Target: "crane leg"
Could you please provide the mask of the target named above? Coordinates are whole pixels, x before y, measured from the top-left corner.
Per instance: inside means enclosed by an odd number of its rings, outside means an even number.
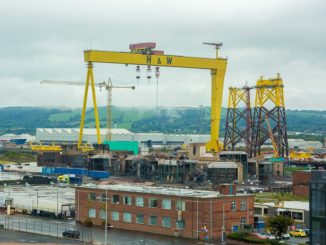
[[[223,89],[224,81],[225,69],[222,69],[217,72],[217,70],[211,70],[211,86],[212,84],[211,93],[211,138],[209,142],[207,142],[206,147],[207,152],[218,152],[222,150],[223,149],[223,145],[219,140],[220,118],[221,117],[222,103]]]
[[[88,93],[89,83],[90,73],[92,69],[92,64],[90,61],[88,64],[88,67],[86,79],[85,88],[83,102],[82,114],[81,116],[80,127],[78,143],[78,148],[79,150],[82,143],[82,141],[84,125],[85,118],[86,108]]]
[[[96,126],[97,138],[97,143],[100,144],[101,144],[101,138],[99,122],[98,110],[96,98],[95,85],[93,71],[93,66],[92,66],[88,68],[90,69],[90,71],[91,85],[93,101],[94,111],[95,122]]]

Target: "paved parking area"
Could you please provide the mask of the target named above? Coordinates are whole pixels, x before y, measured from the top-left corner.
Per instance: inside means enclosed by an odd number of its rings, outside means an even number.
[[[0,229],[0,244],[33,244],[31,243],[38,244],[36,243],[43,244],[49,244],[47,245],[54,244],[82,244],[82,243],[76,240],[65,239],[46,236],[23,232],[7,230],[5,229]]]
[[[300,244],[306,244],[304,243],[310,239],[308,237],[304,238],[298,238],[292,237],[287,241],[289,245],[290,244],[297,244],[295,245]]]

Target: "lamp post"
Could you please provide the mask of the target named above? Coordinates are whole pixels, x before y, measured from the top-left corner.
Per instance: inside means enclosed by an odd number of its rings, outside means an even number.
[[[59,188],[57,185],[57,219],[59,219]]]
[[[107,196],[107,186],[105,189],[105,224],[104,229],[105,233],[104,238],[104,245],[107,245],[107,230],[108,220],[107,201],[109,198]],[[97,199],[103,200],[103,198],[101,197],[97,197]]]
[[[224,242],[225,230],[225,211],[224,206],[228,204],[224,203],[222,205],[222,234],[221,241],[223,245],[225,241]]]

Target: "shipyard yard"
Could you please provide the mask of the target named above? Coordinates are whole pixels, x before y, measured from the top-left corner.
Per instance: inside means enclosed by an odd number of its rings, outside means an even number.
[[[0,58],[0,155],[0,244],[101,244],[105,245],[264,244],[326,245],[326,123],[324,85],[326,56],[323,52],[326,41],[324,3],[318,0],[308,1],[250,1],[178,1],[159,0],[151,1],[77,1],[65,2],[5,0],[0,9],[3,54]]]

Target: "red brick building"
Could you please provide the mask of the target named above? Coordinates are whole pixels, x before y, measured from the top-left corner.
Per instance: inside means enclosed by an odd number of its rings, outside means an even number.
[[[309,197],[309,185],[311,178],[311,171],[294,171],[292,174],[292,191],[294,195]]]
[[[254,219],[253,215],[254,205],[254,199],[252,195],[242,194],[221,194],[217,191],[207,191],[199,190],[156,187],[140,185],[86,185],[76,188],[76,221],[83,223],[89,218],[96,225],[104,225],[105,215],[106,215],[105,206],[107,200],[108,224],[112,225],[117,228],[175,236],[197,239],[202,239],[206,238],[213,239],[221,238],[223,223],[223,214],[224,212],[225,232],[228,233],[241,229],[245,224],[253,225]]]

